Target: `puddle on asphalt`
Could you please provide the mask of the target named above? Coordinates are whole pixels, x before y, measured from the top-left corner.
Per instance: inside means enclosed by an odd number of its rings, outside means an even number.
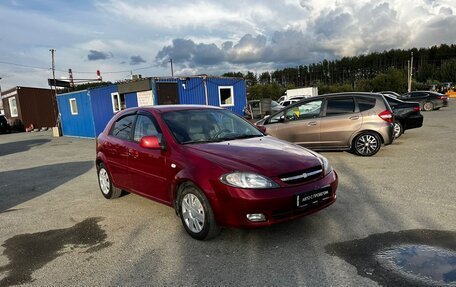
[[[456,283],[456,253],[448,250],[426,245],[402,245],[399,246],[380,251],[377,255],[377,259],[381,265],[396,271],[412,279],[422,280],[427,281],[431,284],[435,284]]]
[[[107,236],[104,230],[102,230],[98,223],[102,218],[89,218],[69,228],[52,230],[37,233],[17,235],[9,239],[2,245],[5,249],[2,253],[9,259],[9,264],[4,266],[0,266],[0,287],[28,283],[34,281],[31,274],[64,253],[60,252],[68,245],[72,245],[81,248],[87,248],[86,252],[90,253],[98,251],[111,245],[111,243],[106,241]]]
[[[369,278],[385,286],[456,286],[456,232],[452,231],[420,230],[407,230],[409,231],[391,232],[371,235],[363,239],[331,244],[326,247],[326,252],[332,255],[337,256],[356,267],[359,275]]]

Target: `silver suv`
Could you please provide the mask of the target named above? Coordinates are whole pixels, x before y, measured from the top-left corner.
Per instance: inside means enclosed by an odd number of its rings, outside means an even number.
[[[388,145],[394,141],[393,130],[394,117],[390,106],[382,94],[366,93],[339,93],[319,96],[306,99],[291,105],[265,119],[261,120],[255,124],[265,127],[267,133],[275,137],[316,150],[350,150],[361,156],[372,156],[378,152],[382,144]]]

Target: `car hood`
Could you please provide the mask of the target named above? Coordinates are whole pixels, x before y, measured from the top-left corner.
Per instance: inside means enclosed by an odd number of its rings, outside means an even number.
[[[246,171],[259,173],[268,176],[275,176],[316,166],[321,164],[315,153],[304,148],[275,138],[270,136],[261,137],[246,139],[241,139],[215,143],[207,143],[186,145],[186,149],[190,152],[198,156],[206,159],[230,171]]]

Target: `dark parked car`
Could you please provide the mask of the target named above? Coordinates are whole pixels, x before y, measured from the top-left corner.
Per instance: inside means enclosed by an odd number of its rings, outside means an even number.
[[[336,201],[337,175],[325,158],[317,153],[266,135],[247,121],[227,110],[215,107],[175,105],[126,109],[116,114],[97,139],[97,149],[96,164],[100,188],[104,197],[108,199],[119,197],[122,190],[132,192],[175,208],[187,232],[196,239],[207,239],[218,234],[220,226],[241,227],[260,227],[293,219],[324,209]]]
[[[419,102],[420,104],[421,110],[428,111],[437,110],[443,107],[448,106],[448,97],[442,94],[436,92],[428,91],[415,91],[404,94],[399,97],[400,100],[407,101]]]
[[[397,99],[399,99],[401,95],[393,91],[380,91],[382,92],[378,92],[384,95],[387,95]]]
[[[388,95],[383,95],[388,102],[392,109],[394,116],[394,134],[395,138],[399,137],[403,134],[405,130],[417,128],[421,127],[423,124],[423,117],[420,112],[420,104],[416,102],[406,102],[393,97]]]
[[[362,156],[371,156],[377,153],[382,144],[391,144],[394,138],[393,133],[393,126],[394,118],[390,107],[385,99],[381,94],[365,93],[340,93],[338,94],[330,94],[308,98],[297,103],[293,104],[263,120],[259,120],[256,124],[265,127],[267,133],[280,139],[286,140],[316,150],[351,150]]]
[[[6,119],[3,115],[0,115],[0,133],[9,133],[11,129],[11,128]]]

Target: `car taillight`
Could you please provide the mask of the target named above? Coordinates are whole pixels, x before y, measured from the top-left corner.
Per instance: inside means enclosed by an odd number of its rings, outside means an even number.
[[[420,111],[420,107],[418,106],[417,106],[413,108],[414,111],[419,112]]]
[[[379,117],[383,119],[383,120],[387,122],[392,123],[394,122],[394,118],[393,114],[388,110],[386,110],[378,114]]]

